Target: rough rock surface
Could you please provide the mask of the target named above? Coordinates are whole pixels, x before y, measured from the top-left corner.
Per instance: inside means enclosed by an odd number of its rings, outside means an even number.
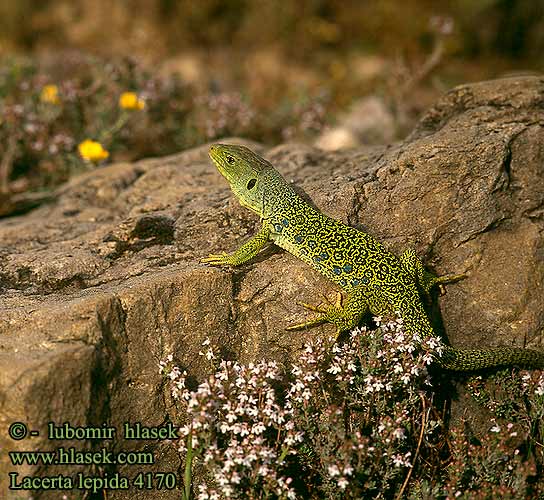
[[[197,378],[206,371],[197,353],[206,336],[227,355],[245,361],[269,357],[284,360],[293,357],[306,337],[322,334],[328,326],[304,334],[284,332],[283,328],[307,315],[294,305],[295,300],[316,301],[323,290],[334,290],[332,285],[294,257],[281,251],[270,251],[256,262],[233,271],[206,267],[197,260],[211,252],[234,249],[255,230],[258,220],[234,200],[226,184],[207,158],[206,145],[171,157],[106,167],[73,180],[60,191],[57,201],[23,216],[0,220],[0,450],[52,450],[60,444],[46,439],[47,422],[100,426],[104,421],[120,429],[125,420],[155,426],[175,418],[158,371],[158,362],[172,351],[181,366]],[[411,245],[437,273],[468,273],[468,279],[451,286],[439,301],[444,328],[453,346],[518,345],[544,349],[544,293],[544,78],[528,77],[487,82],[455,88],[427,113],[413,133],[403,143],[330,154],[302,145],[283,145],[268,150],[255,143],[251,146],[268,157],[286,177],[295,181],[323,211],[350,224],[361,225],[398,253]],[[71,443],[89,449],[144,449],[155,453],[156,465],[99,469],[133,476],[138,470],[176,470],[179,465],[174,449],[165,442],[120,441]],[[93,473],[87,466],[12,467],[5,452],[0,457],[0,497],[5,498],[7,471],[44,475]],[[8,425],[21,420],[40,435],[14,442],[7,437]],[[147,498],[145,492],[108,491],[108,499]],[[153,498],[178,498],[175,492],[162,491]],[[34,498],[58,498],[58,494],[40,493]]]

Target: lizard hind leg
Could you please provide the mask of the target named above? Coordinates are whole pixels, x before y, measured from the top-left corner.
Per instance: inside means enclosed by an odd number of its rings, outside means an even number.
[[[312,328],[327,323],[334,324],[337,328],[337,337],[343,332],[354,329],[368,309],[367,300],[363,300],[360,294],[355,293],[348,296],[345,305],[342,304],[342,294],[338,292],[334,305],[320,305],[316,306],[305,303],[299,303],[306,309],[319,313],[316,317],[305,322],[287,327],[286,330],[291,331],[295,331]]]
[[[314,318],[304,322],[286,327],[286,331],[297,331],[312,328],[329,322],[328,315],[330,306],[325,306],[321,305],[314,306],[314,305],[302,302],[297,302],[297,304],[311,311],[319,313],[319,315]]]
[[[404,267],[414,278],[419,286],[428,297],[432,288],[437,285],[440,286],[440,291],[442,295],[444,292],[442,285],[454,283],[467,277],[467,275],[465,274],[437,276],[425,269],[421,261],[418,257],[413,249],[407,249],[399,258]]]

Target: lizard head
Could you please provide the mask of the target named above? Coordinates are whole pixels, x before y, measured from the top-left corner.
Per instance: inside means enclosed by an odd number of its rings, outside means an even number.
[[[243,206],[252,210],[262,217],[267,217],[266,210],[269,206],[269,194],[273,188],[285,182],[280,175],[269,162],[256,154],[245,146],[235,145],[214,144],[210,148],[209,155],[219,171],[228,181],[233,192]]]

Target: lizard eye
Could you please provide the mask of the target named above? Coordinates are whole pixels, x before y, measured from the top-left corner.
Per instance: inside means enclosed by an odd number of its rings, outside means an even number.
[[[247,184],[247,189],[250,190],[256,185],[257,180],[253,178],[254,179],[250,179]]]
[[[227,163],[230,165],[234,165],[235,161],[234,157],[230,155],[227,155],[226,158]]]

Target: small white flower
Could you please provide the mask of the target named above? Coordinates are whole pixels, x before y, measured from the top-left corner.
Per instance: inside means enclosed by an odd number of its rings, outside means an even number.
[[[539,396],[543,396],[544,394],[544,375],[541,375],[537,383],[538,385],[536,389],[535,390],[535,394]]]
[[[266,429],[266,427],[263,422],[258,422],[258,423],[253,425],[252,429],[252,433],[255,434],[259,434],[263,433]]]
[[[345,478],[343,477],[338,480],[337,484],[340,490],[345,490],[349,484],[349,481]]]
[[[404,439],[405,437],[405,430],[402,428],[396,428],[393,432],[393,436],[397,439]]]
[[[343,474],[347,476],[349,476],[353,474],[353,467],[349,465],[346,465],[343,470]]]
[[[338,476],[340,475],[340,471],[337,465],[335,464],[331,465],[330,465],[327,470],[329,475],[332,477]]]
[[[191,426],[186,425],[182,426],[178,429],[180,433],[181,436],[188,436],[190,432],[191,428],[189,427]]]
[[[377,392],[378,392],[385,387],[383,383],[381,381],[377,380],[378,381],[374,382],[373,386],[372,386],[374,391]]]

